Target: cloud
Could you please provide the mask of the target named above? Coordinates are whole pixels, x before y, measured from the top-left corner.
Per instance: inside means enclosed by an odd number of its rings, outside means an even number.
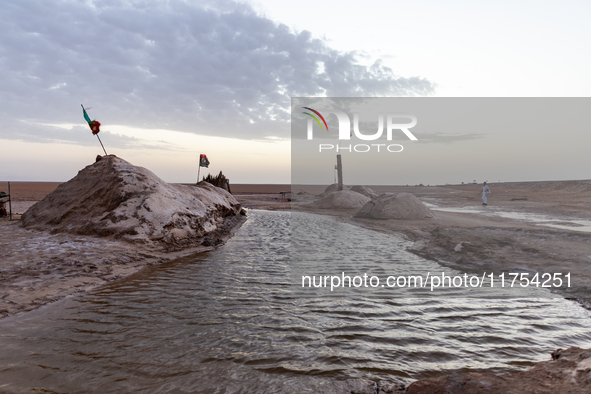
[[[17,140],[26,142],[47,143],[63,143],[74,144],[84,146],[98,146],[99,143],[92,134],[88,126],[70,126],[72,127],[30,123],[12,119],[8,119],[3,124],[3,130],[0,134],[0,138],[10,140]],[[108,148],[121,148],[125,149],[144,148],[173,149],[172,145],[163,141],[150,141],[111,132],[102,128],[101,133],[101,140],[108,141]],[[179,150],[178,146],[173,148]]]
[[[4,77],[0,80],[0,118],[5,124],[8,120],[50,124],[83,124],[80,103],[93,108],[88,114],[105,125],[113,124],[147,128],[171,129],[199,134],[248,139],[289,136],[290,96],[374,96],[427,95],[433,93],[434,85],[426,79],[400,77],[379,61],[368,67],[358,64],[354,52],[343,53],[330,48],[325,41],[312,37],[309,31],[297,32],[258,14],[247,4],[225,1],[210,2],[97,0],[80,1],[8,0],[3,5],[3,21],[0,25],[0,71]],[[28,132],[30,137],[47,138],[43,135],[56,129],[42,131],[33,127]],[[5,128],[0,131],[0,138],[11,138],[15,134]]]

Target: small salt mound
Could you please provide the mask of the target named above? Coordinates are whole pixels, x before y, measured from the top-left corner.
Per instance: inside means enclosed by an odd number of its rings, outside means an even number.
[[[331,193],[335,191],[338,191],[338,186],[337,182],[326,187],[325,191],[319,195],[317,196],[320,197],[325,197],[329,195]],[[350,188],[344,185],[343,186],[343,190],[349,190]]]
[[[347,190],[342,191],[334,191],[319,199],[313,202],[309,205],[311,208],[322,209],[357,209],[361,207],[371,199],[361,194]]]
[[[372,199],[378,196],[378,194],[376,193],[371,189],[365,186],[354,186],[350,189],[353,191],[364,195]]]
[[[73,178],[60,186],[41,201],[31,207],[22,217],[22,224],[29,228],[87,235],[112,236],[136,243],[160,242],[172,245],[185,245],[195,241],[194,239],[216,230],[226,216],[238,215],[241,208],[237,200],[225,190],[203,182],[197,186],[179,185],[168,184],[147,169],[135,166],[113,155],[109,155],[83,169]]]
[[[433,213],[415,196],[409,193],[399,193],[397,194],[383,194],[367,203],[356,213],[355,217],[379,219],[425,219],[434,217]]]
[[[339,190],[338,189],[338,185],[337,182],[326,187],[324,193],[328,193]],[[343,188],[346,188],[346,186],[343,186]]]

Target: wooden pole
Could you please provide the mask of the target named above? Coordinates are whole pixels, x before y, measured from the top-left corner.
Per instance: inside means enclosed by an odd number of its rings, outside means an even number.
[[[8,182],[8,189],[9,207],[10,217],[9,219],[11,222],[12,218],[11,201],[11,195],[10,186],[10,182]]]
[[[200,173],[200,168],[201,166],[200,161],[199,159],[198,170],[197,184],[199,183]]]
[[[337,154],[337,164],[338,170],[337,168],[338,178],[338,186],[337,190],[342,191],[343,189],[343,181],[342,164],[341,155],[339,154]]]
[[[101,141],[99,136],[98,133],[94,135],[98,136],[97,137],[105,153],[106,156],[107,154],[107,153],[102,143],[102,141]]]

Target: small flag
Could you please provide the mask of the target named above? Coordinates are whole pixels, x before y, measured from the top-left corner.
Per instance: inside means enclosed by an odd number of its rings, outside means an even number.
[[[83,114],[85,119],[89,124],[91,121],[91,120],[88,115],[84,107],[82,107],[83,109]]]
[[[89,121],[89,125],[92,131],[92,134],[98,134],[100,131],[100,122],[94,120],[90,122]]]
[[[334,169],[335,167],[335,170],[338,170],[338,165],[335,165]]]
[[[200,167],[204,167],[208,168],[208,166],[210,163],[205,154],[200,154],[200,161],[199,163]]]
[[[86,111],[84,107],[82,105],[83,110],[83,114],[86,121],[87,121],[92,132],[92,134],[98,134],[100,131],[100,126],[101,126],[100,122],[99,122],[95,120],[91,120]]]
[[[105,153],[106,156],[108,154],[107,153],[98,134],[100,131],[100,126],[101,126],[100,122],[99,122],[95,120],[91,120],[86,111],[83,105],[81,103],[81,107],[83,108],[83,115],[89,126],[91,130],[93,135],[96,135],[100,143],[102,148]]]

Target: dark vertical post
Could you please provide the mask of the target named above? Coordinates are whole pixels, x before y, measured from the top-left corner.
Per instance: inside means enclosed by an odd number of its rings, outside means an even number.
[[[10,217],[9,219],[11,222],[12,218],[11,201],[11,197],[10,182],[8,182],[8,189],[9,207]]]
[[[107,153],[98,134],[99,133],[95,134],[97,137],[104,151],[105,155],[107,155]]]
[[[343,181],[342,164],[341,155],[339,154],[337,154],[337,164],[338,170],[337,168],[338,180],[338,189],[336,189],[340,191],[343,190]]]

